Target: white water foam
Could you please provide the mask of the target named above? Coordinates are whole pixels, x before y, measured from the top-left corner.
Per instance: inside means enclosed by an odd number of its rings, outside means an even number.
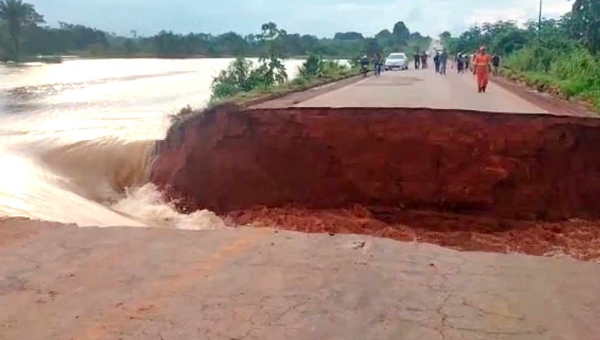
[[[207,230],[224,228],[225,224],[222,219],[212,212],[207,210],[200,210],[188,215],[178,213],[173,205],[165,202],[162,198],[160,193],[155,185],[149,183],[141,187],[126,190],[126,197],[111,206],[112,209],[127,215],[134,216],[141,222],[149,226],[156,227],[176,228],[186,230]]]

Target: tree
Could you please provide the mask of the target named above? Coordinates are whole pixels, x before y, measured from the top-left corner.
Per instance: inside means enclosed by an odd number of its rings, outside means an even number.
[[[395,39],[396,44],[400,46],[402,46],[406,45],[406,44],[410,38],[410,32],[404,22],[401,21],[396,23],[393,29],[393,35]]]
[[[361,40],[365,39],[361,33],[353,32],[344,32],[342,33],[336,33],[334,37],[335,40],[350,41]]]
[[[439,36],[442,41],[449,39],[452,37],[451,33],[448,31],[444,31],[444,32],[439,35],[441,36]]]
[[[575,0],[572,11],[572,26],[574,35],[593,52],[596,53],[600,50],[600,2],[596,0]]]
[[[278,28],[276,24],[271,22],[262,25],[262,31],[259,37],[263,49],[259,61],[261,64],[259,67],[259,71],[263,73],[266,85],[269,86],[276,84],[281,84],[287,80],[287,75],[285,67],[283,63],[284,56],[282,44],[283,37],[287,35],[286,31]]]
[[[376,39],[372,38],[368,38],[364,40],[365,46],[364,48],[366,55],[371,56],[377,53],[382,53],[382,49],[380,45],[378,43]]]
[[[389,47],[393,45],[394,41],[394,37],[390,31],[386,29],[385,29],[381,31],[375,36],[375,38],[380,46]]]
[[[34,6],[30,4],[22,2],[22,0],[0,0],[0,20],[6,21],[8,24],[9,35],[13,43],[14,51],[14,58],[18,63],[20,56],[20,43],[22,27],[26,26],[35,25],[39,23],[44,23],[43,16],[37,13]]]

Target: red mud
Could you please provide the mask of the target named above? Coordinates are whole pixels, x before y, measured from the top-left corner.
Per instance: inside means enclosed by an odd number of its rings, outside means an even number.
[[[576,258],[590,259],[598,256],[598,230],[595,222],[538,223],[525,221],[564,221],[574,218],[600,221],[600,120],[546,115],[526,115],[449,110],[395,108],[291,108],[242,110],[225,105],[174,126],[165,140],[158,144],[156,157],[151,169],[151,179],[183,212],[209,208],[240,223],[259,222],[294,230],[360,233],[406,240],[414,239],[466,250],[515,251],[540,255],[560,249]],[[356,206],[375,207],[363,218],[346,210]]]
[[[360,234],[393,239],[399,241],[429,243],[464,251],[477,251],[507,253],[521,253],[539,256],[558,256],[565,255],[575,259],[586,261],[600,260],[600,222],[586,221],[577,219],[555,223],[534,221],[500,220],[488,217],[478,217],[437,212],[404,210],[371,212],[361,206],[353,209],[319,210],[311,210],[292,208],[258,208],[227,213],[226,217],[236,224],[313,233],[346,234]]]

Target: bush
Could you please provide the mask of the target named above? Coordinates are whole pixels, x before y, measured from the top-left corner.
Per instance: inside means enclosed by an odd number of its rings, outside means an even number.
[[[505,60],[505,67],[509,70],[505,73],[510,76],[517,74],[524,78],[527,84],[540,90],[557,89],[565,98],[580,98],[593,103],[596,107],[600,107],[600,61],[586,49],[570,44],[553,43],[561,48],[549,48],[539,43],[532,45],[514,53]]]
[[[291,83],[292,85],[302,87],[307,85],[310,81],[310,80],[301,75],[291,81]]]
[[[308,58],[299,69],[299,74],[304,77],[308,77],[315,76],[321,73],[322,71],[323,63],[322,59],[314,55],[310,55]]]
[[[243,58],[238,58],[233,62],[214,79],[211,86],[212,90],[212,100],[220,98],[224,98],[231,97],[243,92],[249,92],[259,88],[265,88],[269,86],[266,81],[265,73],[268,72],[268,68],[264,65],[255,68],[252,62]]]

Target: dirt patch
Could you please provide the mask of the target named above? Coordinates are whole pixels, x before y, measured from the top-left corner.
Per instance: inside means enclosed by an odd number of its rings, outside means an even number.
[[[600,222],[575,219],[561,222],[552,222],[505,220],[482,216],[472,216],[448,213],[396,209],[366,208],[358,206],[350,209],[313,210],[294,208],[259,208],[230,212],[225,216],[234,224],[267,227],[311,233],[348,234],[361,234],[409,242],[429,243],[463,251],[476,251],[506,253],[521,253],[539,256],[566,256],[585,261],[600,261]]]

